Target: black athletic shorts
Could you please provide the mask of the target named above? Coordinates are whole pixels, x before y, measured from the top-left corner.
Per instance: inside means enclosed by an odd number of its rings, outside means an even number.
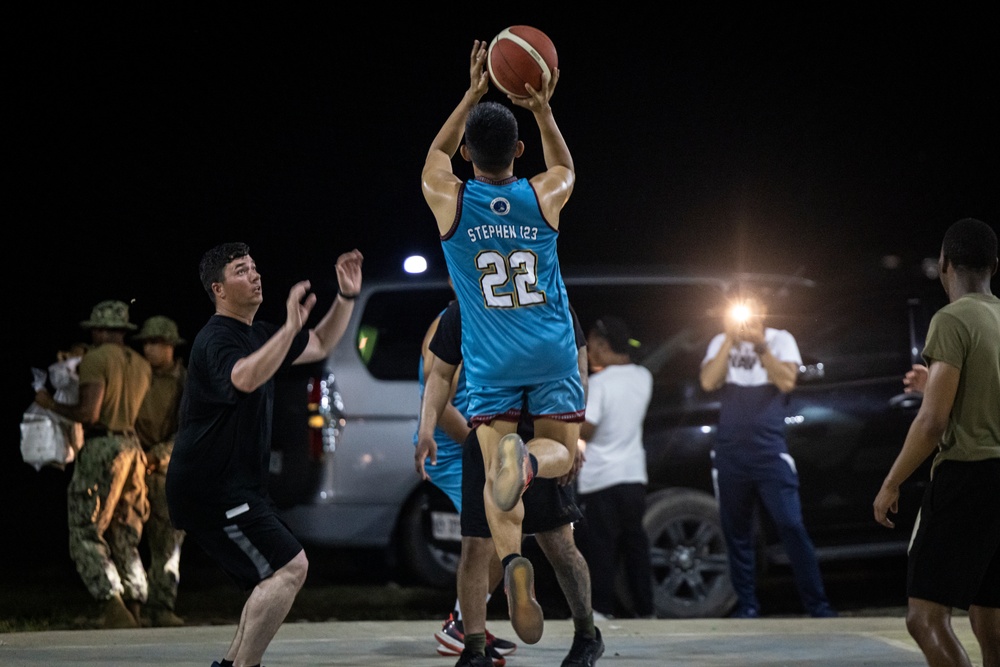
[[[937,466],[925,491],[909,552],[907,586],[907,596],[966,610],[972,605],[1000,608],[1000,494],[996,485],[1000,477],[1000,458],[974,462],[944,461]]]
[[[242,590],[251,590],[261,581],[269,577],[292,560],[303,548],[284,522],[275,513],[271,512],[242,522],[239,516],[233,517],[227,525],[212,527],[196,527],[185,530],[187,537],[193,539],[236,583]]]
[[[559,485],[555,479],[535,478],[523,497],[525,511],[522,526],[523,536],[546,532],[580,520],[582,514],[575,502],[573,487]],[[463,447],[461,534],[466,537],[492,537],[486,516],[483,494],[485,483],[485,469],[476,429],[472,429]]]

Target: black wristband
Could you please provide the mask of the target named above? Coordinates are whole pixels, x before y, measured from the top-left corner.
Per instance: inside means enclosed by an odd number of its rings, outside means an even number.
[[[358,294],[359,293],[355,293],[350,295],[344,293],[338,286],[338,296],[346,300],[353,300],[357,298]]]
[[[764,343],[754,344],[754,350],[758,357],[762,356],[766,352],[768,351],[768,346]]]

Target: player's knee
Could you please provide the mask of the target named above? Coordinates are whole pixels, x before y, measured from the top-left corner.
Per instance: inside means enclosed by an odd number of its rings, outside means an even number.
[[[919,644],[933,634],[933,622],[929,615],[922,609],[916,608],[911,604],[907,612],[905,623],[908,632],[913,639]]]
[[[303,549],[290,561],[281,569],[285,574],[297,588],[301,588],[305,581],[308,573],[309,565],[308,559]]]
[[[1000,610],[973,605],[969,610],[969,619],[974,634],[981,644],[996,646],[998,651],[1000,651]]]

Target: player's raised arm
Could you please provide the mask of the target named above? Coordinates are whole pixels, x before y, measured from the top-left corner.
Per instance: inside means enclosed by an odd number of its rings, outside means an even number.
[[[556,122],[550,102],[560,75],[558,68],[554,68],[550,76],[544,76],[542,90],[536,90],[529,85],[527,86],[530,96],[526,98],[511,98],[514,104],[532,111],[539,129],[546,169],[531,179],[532,184],[538,194],[540,205],[547,221],[555,227],[559,228],[559,214],[571,196],[575,183],[575,169],[571,153],[561,131]]]
[[[441,234],[446,233],[454,221],[456,199],[462,181],[454,173],[452,161],[461,144],[465,129],[465,123],[470,111],[488,90],[489,79],[484,67],[486,56],[486,42],[474,40],[469,63],[470,84],[459,103],[449,116],[433,140],[427,154],[421,177],[421,184],[425,200],[435,216]]]

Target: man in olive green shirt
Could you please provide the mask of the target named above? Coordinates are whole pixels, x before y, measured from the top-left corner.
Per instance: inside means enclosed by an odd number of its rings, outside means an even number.
[[[104,603],[102,628],[138,627],[136,613],[148,594],[148,584],[138,547],[149,510],[145,481],[146,467],[145,456],[135,430],[135,421],[151,381],[151,366],[138,352],[125,345],[125,333],[136,328],[128,319],[128,304],[110,299],[95,306],[89,319],[80,323],[81,328],[90,329],[93,344],[79,364],[79,403],[73,404],[57,403],[45,389],[39,390],[35,399],[38,405],[84,425],[84,445],[77,457],[67,492],[70,555],[87,589],[95,599]]]
[[[875,520],[888,528],[895,526],[887,514],[898,512],[899,486],[934,452],[931,476],[911,539],[907,581],[908,609],[906,626],[930,665],[971,667],[969,656],[951,629],[952,608],[967,610],[971,626],[981,648],[984,667],[1000,667],[1000,439],[1000,300],[991,291],[991,279],[997,269],[997,235],[987,224],[968,217],[953,224],[945,234],[938,262],[941,281],[950,301],[932,318],[923,354],[928,369],[910,372],[904,381],[911,389],[924,390],[923,400],[900,451],[873,503]]]

